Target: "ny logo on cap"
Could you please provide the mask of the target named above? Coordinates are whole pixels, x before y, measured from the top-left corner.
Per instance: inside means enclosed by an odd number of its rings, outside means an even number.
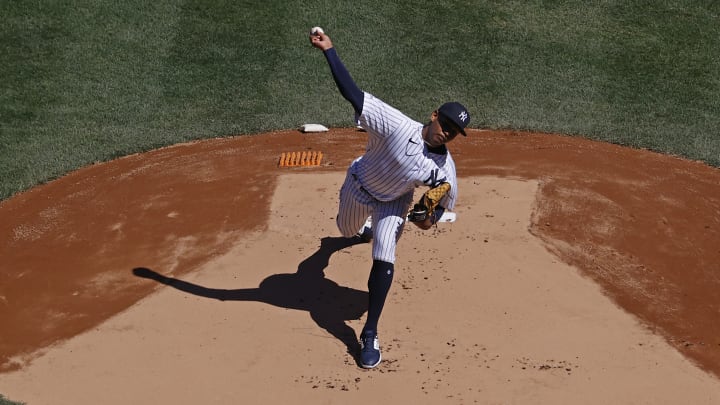
[[[461,111],[459,115],[459,117],[464,123],[467,119],[468,117],[468,115],[466,111]]]

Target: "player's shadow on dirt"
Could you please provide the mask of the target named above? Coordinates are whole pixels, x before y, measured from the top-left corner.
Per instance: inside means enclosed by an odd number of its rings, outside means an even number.
[[[368,302],[368,292],[341,286],[329,279],[325,278],[324,270],[328,265],[331,255],[340,250],[363,242],[360,238],[326,237],[321,239],[321,244],[318,250],[299,264],[296,273],[274,274],[264,279],[257,288],[229,289],[209,288],[175,278],[164,276],[150,269],[141,267],[133,269],[133,274],[139,277],[151,279],[157,282],[194,295],[225,301],[257,301],[284,308],[308,311],[317,324],[345,344],[350,355],[357,356],[360,349],[357,336],[354,330],[344,321],[360,319],[366,310]]]

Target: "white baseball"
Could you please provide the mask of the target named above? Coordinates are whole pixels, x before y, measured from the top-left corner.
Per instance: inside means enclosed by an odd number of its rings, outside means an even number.
[[[311,35],[317,35],[324,34],[324,32],[322,28],[318,26],[314,27],[310,30]]]

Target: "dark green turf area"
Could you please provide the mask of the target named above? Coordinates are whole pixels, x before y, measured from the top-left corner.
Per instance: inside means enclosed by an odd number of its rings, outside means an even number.
[[[324,27],[359,86],[401,109],[416,120],[425,120],[440,103],[453,99],[463,102],[473,114],[472,127],[514,129],[562,133],[676,154],[720,167],[720,4],[707,1],[541,1],[413,1],[317,2],[189,1],[8,1],[0,2],[0,77],[0,200],[88,164],[172,144],[202,138],[254,134],[276,129],[296,128],[308,122],[334,126],[352,126],[352,109],[338,94],[322,54],[308,44],[307,31],[316,24]]]

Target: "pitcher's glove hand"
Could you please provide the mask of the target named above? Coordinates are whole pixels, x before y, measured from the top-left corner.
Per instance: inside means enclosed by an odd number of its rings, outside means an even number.
[[[436,209],[441,199],[447,194],[451,187],[449,183],[445,182],[425,192],[418,202],[414,206],[408,215],[408,220],[412,222],[424,222],[428,217],[428,215],[434,215]]]

